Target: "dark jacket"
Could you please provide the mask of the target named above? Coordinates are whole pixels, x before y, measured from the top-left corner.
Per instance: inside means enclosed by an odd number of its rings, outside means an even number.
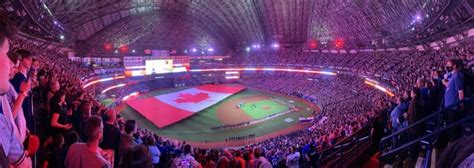
[[[413,124],[424,117],[425,115],[424,109],[425,111],[425,109],[421,100],[422,99],[416,98],[418,99],[413,99],[409,106],[408,111],[408,117],[409,125],[411,125]],[[421,134],[424,129],[423,124],[420,125],[415,127],[411,129],[410,130],[411,133]]]

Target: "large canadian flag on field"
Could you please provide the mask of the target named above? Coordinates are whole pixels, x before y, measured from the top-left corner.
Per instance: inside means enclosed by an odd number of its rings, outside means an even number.
[[[246,88],[241,85],[204,85],[202,86],[194,87],[179,91],[147,98],[127,101],[128,104],[146,118],[151,121],[157,126],[161,128],[179,121],[188,117],[195,113],[203,110]]]

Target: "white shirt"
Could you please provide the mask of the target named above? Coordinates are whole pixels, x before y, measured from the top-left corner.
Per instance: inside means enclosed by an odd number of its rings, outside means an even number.
[[[286,165],[290,168],[299,168],[299,164],[300,154],[299,152],[295,152],[287,156],[287,158]]]
[[[21,106],[16,117],[13,117],[12,108],[14,107],[12,107],[18,96],[18,95],[14,89],[14,88],[10,83],[10,87],[9,90],[5,95],[1,96],[0,97],[1,104],[5,118],[13,125],[14,129],[14,134],[18,140],[22,143],[25,141],[27,133],[26,121]]]
[[[3,150],[8,159],[10,165],[16,166],[20,166],[24,163],[26,157],[25,152],[24,152],[22,143],[14,136],[14,129],[13,124],[8,121],[2,113],[4,113],[3,108],[4,110],[3,105],[0,110],[0,132],[2,136],[0,136],[0,143],[3,149],[0,149],[1,150]]]
[[[148,146],[149,151],[151,158],[153,164],[158,164],[160,160],[161,153],[157,146],[151,145],[153,146]]]

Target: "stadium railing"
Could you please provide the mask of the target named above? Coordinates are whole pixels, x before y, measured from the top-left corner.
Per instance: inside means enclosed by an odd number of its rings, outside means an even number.
[[[361,129],[348,137],[345,138],[341,141],[337,143],[330,148],[325,150],[321,153],[320,160],[322,167],[346,167],[350,165],[361,153],[368,150],[372,144],[370,140],[370,132],[371,128],[370,125],[367,125]]]
[[[472,108],[474,104],[474,96],[472,96],[431,114],[424,118],[410,125],[406,128],[398,131],[390,135],[386,136],[381,140],[379,148],[380,148],[382,153],[380,159],[381,164],[389,164],[406,159],[408,157],[413,157],[411,152],[415,150],[419,150],[419,153],[424,153],[422,164],[422,167],[430,167],[431,161],[431,154],[435,146],[446,141],[448,131],[452,131],[456,127],[465,127],[473,124],[474,118],[474,109]],[[457,112],[460,117],[450,123],[445,122],[446,115],[449,113],[454,113]],[[424,129],[426,128],[426,132],[419,136],[410,135],[410,131],[412,132],[420,127]],[[452,110],[456,107],[459,107],[462,103],[464,110]]]

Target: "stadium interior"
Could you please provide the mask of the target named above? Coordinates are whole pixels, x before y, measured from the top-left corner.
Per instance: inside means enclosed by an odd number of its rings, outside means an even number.
[[[41,168],[269,168],[341,168],[374,167],[395,168],[474,168],[474,0],[174,0],[0,0],[0,167]]]

